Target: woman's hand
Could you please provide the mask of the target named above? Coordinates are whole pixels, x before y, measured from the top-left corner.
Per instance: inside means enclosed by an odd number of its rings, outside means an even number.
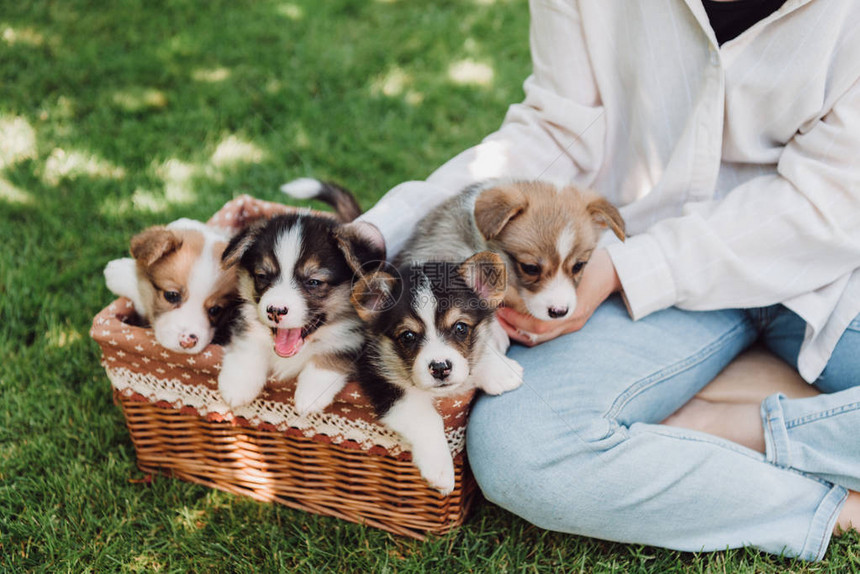
[[[621,289],[620,281],[608,253],[605,249],[597,249],[584,270],[582,279],[577,289],[577,304],[572,314],[562,320],[543,321],[507,308],[499,308],[496,315],[500,323],[511,339],[530,347],[567,333],[576,331],[583,327],[594,311],[609,295]]]

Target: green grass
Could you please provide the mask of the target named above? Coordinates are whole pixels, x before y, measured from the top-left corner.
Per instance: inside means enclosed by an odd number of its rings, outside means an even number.
[[[365,209],[398,182],[419,178],[499,125],[507,104],[522,98],[521,83],[528,72],[528,9],[523,1],[366,2],[343,0],[248,1],[124,0],[116,2],[0,0],[0,551],[0,571],[85,572],[339,571],[344,572],[544,572],[559,571],[638,572],[844,572],[860,570],[860,542],[856,535],[834,542],[822,564],[804,564],[745,550],[695,555],[544,532],[485,502],[468,524],[450,535],[418,543],[368,528],[259,503],[166,478],[141,485],[133,449],[88,332],[92,316],[111,299],[100,274],[106,261],[125,254],[130,235],[146,226],[184,216],[203,219],[241,192],[281,201],[277,185],[295,176],[310,175],[335,178],[358,191]],[[462,60],[480,64],[493,75],[480,82],[457,83],[449,71]]]

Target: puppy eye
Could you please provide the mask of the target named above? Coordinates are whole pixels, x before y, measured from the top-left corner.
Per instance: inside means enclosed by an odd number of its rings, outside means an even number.
[[[181,294],[177,291],[164,291],[163,296],[166,301],[171,304],[177,304],[181,302]]]
[[[535,264],[530,264],[519,262],[520,269],[527,275],[534,276],[539,275],[541,271],[540,266]]]
[[[269,278],[269,273],[263,270],[256,270],[253,274],[254,278],[259,281],[267,281]]]
[[[402,333],[398,336],[398,340],[402,345],[407,346],[411,346],[415,343],[417,339],[417,335],[412,331],[407,330]]]
[[[310,288],[311,289],[317,288],[323,285],[323,281],[322,281],[318,279],[307,279],[305,282],[306,287]]]
[[[572,273],[575,274],[579,273],[584,267],[585,266],[587,262],[585,261],[580,261],[576,263],[575,263],[572,268]]]
[[[214,318],[218,316],[222,311],[223,309],[222,307],[218,305],[214,305],[208,309],[208,313],[209,317]]]
[[[466,323],[462,322],[458,322],[454,324],[453,329],[454,334],[462,339],[468,335],[470,328]]]

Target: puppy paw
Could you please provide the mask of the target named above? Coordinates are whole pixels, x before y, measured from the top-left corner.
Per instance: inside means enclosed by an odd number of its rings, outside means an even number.
[[[298,377],[294,401],[296,410],[301,417],[313,413],[321,412],[332,403],[336,395],[343,387],[347,381],[347,377],[342,373],[319,368],[312,364],[304,368]]]
[[[248,376],[247,370],[243,370],[237,367],[224,366],[219,377],[218,384],[219,392],[223,400],[234,410],[251,402],[259,395],[262,390],[265,383],[264,377],[262,384],[255,384],[250,380],[253,378]]]
[[[497,320],[494,320],[490,327],[490,344],[502,354],[506,353],[510,346],[510,338]]]
[[[447,496],[454,490],[455,484],[455,473],[452,458],[447,450],[443,453],[431,456],[426,456],[421,459],[415,459],[415,463],[421,473],[422,477],[427,481],[429,485],[439,491],[442,495]]]
[[[143,317],[145,315],[145,311],[141,303],[141,298],[138,283],[135,259],[123,258],[110,261],[106,266],[104,270],[104,274],[106,285],[111,292],[118,296],[127,298],[131,300],[137,313]]]
[[[302,416],[323,411],[327,405],[320,400],[314,384],[302,384],[297,384],[294,400],[295,408],[298,414]]]
[[[482,361],[478,367],[478,378],[476,386],[491,395],[498,395],[518,388],[523,383],[523,368],[519,363],[507,357],[494,354],[491,359]]]

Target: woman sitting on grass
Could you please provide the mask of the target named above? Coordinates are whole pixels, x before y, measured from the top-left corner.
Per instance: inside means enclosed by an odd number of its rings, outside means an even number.
[[[525,367],[525,384],[517,391],[477,400],[468,429],[469,459],[486,497],[539,526],[565,532],[692,551],[748,546],[811,560],[822,558],[833,532],[860,524],[860,376],[860,56],[860,5],[852,0],[668,0],[662,3],[532,0],[532,74],[525,84],[526,101],[510,108],[501,128],[436,171],[426,182],[409,182],[395,188],[363,219],[380,227],[393,254],[426,211],[473,181],[489,177],[560,179],[596,189],[621,207],[632,236],[623,244],[608,236],[587,267],[572,318],[546,323],[504,309],[499,318],[516,345],[510,354]],[[732,360],[756,341],[791,365],[824,394],[794,401],[777,393],[758,405],[726,406],[713,418],[706,403],[680,412],[672,426],[660,424],[694,396]],[[708,434],[682,427],[704,427]]]

